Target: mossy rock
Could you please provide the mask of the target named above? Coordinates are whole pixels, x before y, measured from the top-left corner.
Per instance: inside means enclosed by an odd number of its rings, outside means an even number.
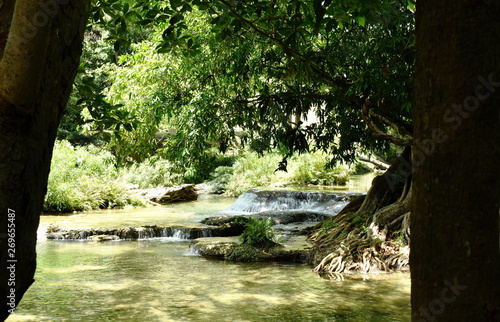
[[[258,248],[240,243],[239,243],[237,238],[232,237],[228,238],[201,238],[194,240],[191,246],[194,250],[198,252],[201,256],[241,262],[260,261],[272,261],[295,262],[299,262],[306,263],[310,262],[310,249],[306,247],[297,247],[292,248],[285,245],[278,244],[277,246],[267,249]]]

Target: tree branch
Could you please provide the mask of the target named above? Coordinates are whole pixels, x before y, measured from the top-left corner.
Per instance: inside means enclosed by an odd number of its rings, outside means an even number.
[[[49,0],[17,0],[15,6],[12,22],[2,59],[0,62],[0,99],[9,103],[10,106],[14,106],[21,114],[30,114],[33,110],[33,103],[36,96],[36,93],[40,91],[41,78],[48,45],[51,26],[53,17],[58,12],[57,2]]]
[[[390,141],[394,144],[400,146],[408,146],[412,144],[413,138],[406,136],[399,136],[388,134],[379,129],[372,119],[371,114],[369,110],[369,96],[365,101],[362,107],[362,115],[369,128],[372,130],[374,136],[380,138],[385,139]],[[390,123],[387,125],[391,125]]]
[[[262,36],[271,40],[277,44],[286,54],[290,54],[294,51],[284,45],[282,41],[278,38],[271,35],[270,35],[259,28],[251,21],[247,19],[237,12],[235,8],[230,4],[227,1],[221,0],[221,3],[223,3],[233,15],[234,15],[240,20],[248,25],[255,31]]]

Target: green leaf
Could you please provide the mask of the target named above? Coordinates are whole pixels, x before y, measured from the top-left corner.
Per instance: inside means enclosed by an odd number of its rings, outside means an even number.
[[[183,1],[181,0],[170,0],[170,4],[171,8],[175,10],[176,9],[181,6]]]
[[[365,18],[361,16],[358,16],[357,18],[357,22],[360,26],[364,27],[365,25]]]
[[[408,0],[408,4],[407,7],[410,11],[414,12],[416,9],[416,5],[415,1],[411,0]]]
[[[127,132],[128,130],[130,133],[133,129],[133,126],[129,123],[124,123],[123,126]]]

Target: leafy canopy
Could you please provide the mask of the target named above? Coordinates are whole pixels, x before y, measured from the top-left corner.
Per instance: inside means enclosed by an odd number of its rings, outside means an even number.
[[[352,161],[359,150],[373,152],[387,150],[390,142],[405,145],[411,137],[410,93],[414,55],[414,3],[410,1],[195,1],[172,0],[168,2],[109,0],[94,2],[91,26],[108,30],[107,42],[112,43],[116,66],[106,75],[110,84],[100,92],[103,103],[98,106],[87,106],[91,117],[87,120],[97,132],[111,134],[108,138],[116,154],[134,161],[156,153],[175,160],[195,162],[207,157],[215,147],[224,152],[232,143],[247,145],[259,152],[277,148],[285,157],[305,151],[312,147],[322,149],[331,154],[333,161]],[[159,132],[165,132],[160,146],[152,138]]]

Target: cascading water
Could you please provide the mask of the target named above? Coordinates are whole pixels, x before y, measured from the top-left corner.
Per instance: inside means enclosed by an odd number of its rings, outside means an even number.
[[[312,223],[321,221],[328,217],[336,215],[356,194],[337,194],[325,192],[310,191],[266,190],[252,189],[243,194],[227,209],[218,213],[223,217],[237,215],[254,215],[273,218],[277,224],[283,225],[294,223]],[[168,226],[158,225],[149,225],[137,227],[107,228],[91,228],[75,229],[49,225],[46,231],[46,238],[54,240],[103,240],[98,236],[112,236],[114,240],[138,240],[157,238],[169,238],[185,240],[203,237],[215,237],[234,236],[240,234],[243,228],[235,226],[219,224],[205,221],[213,217],[208,217],[199,224],[177,225]],[[287,231],[290,227],[283,226]]]
[[[331,216],[337,214],[356,194],[335,194],[326,192],[310,191],[267,190],[254,189],[250,189],[239,197],[229,208],[223,211],[223,213],[230,214],[248,214],[274,210],[305,210],[319,212],[327,214]]]

